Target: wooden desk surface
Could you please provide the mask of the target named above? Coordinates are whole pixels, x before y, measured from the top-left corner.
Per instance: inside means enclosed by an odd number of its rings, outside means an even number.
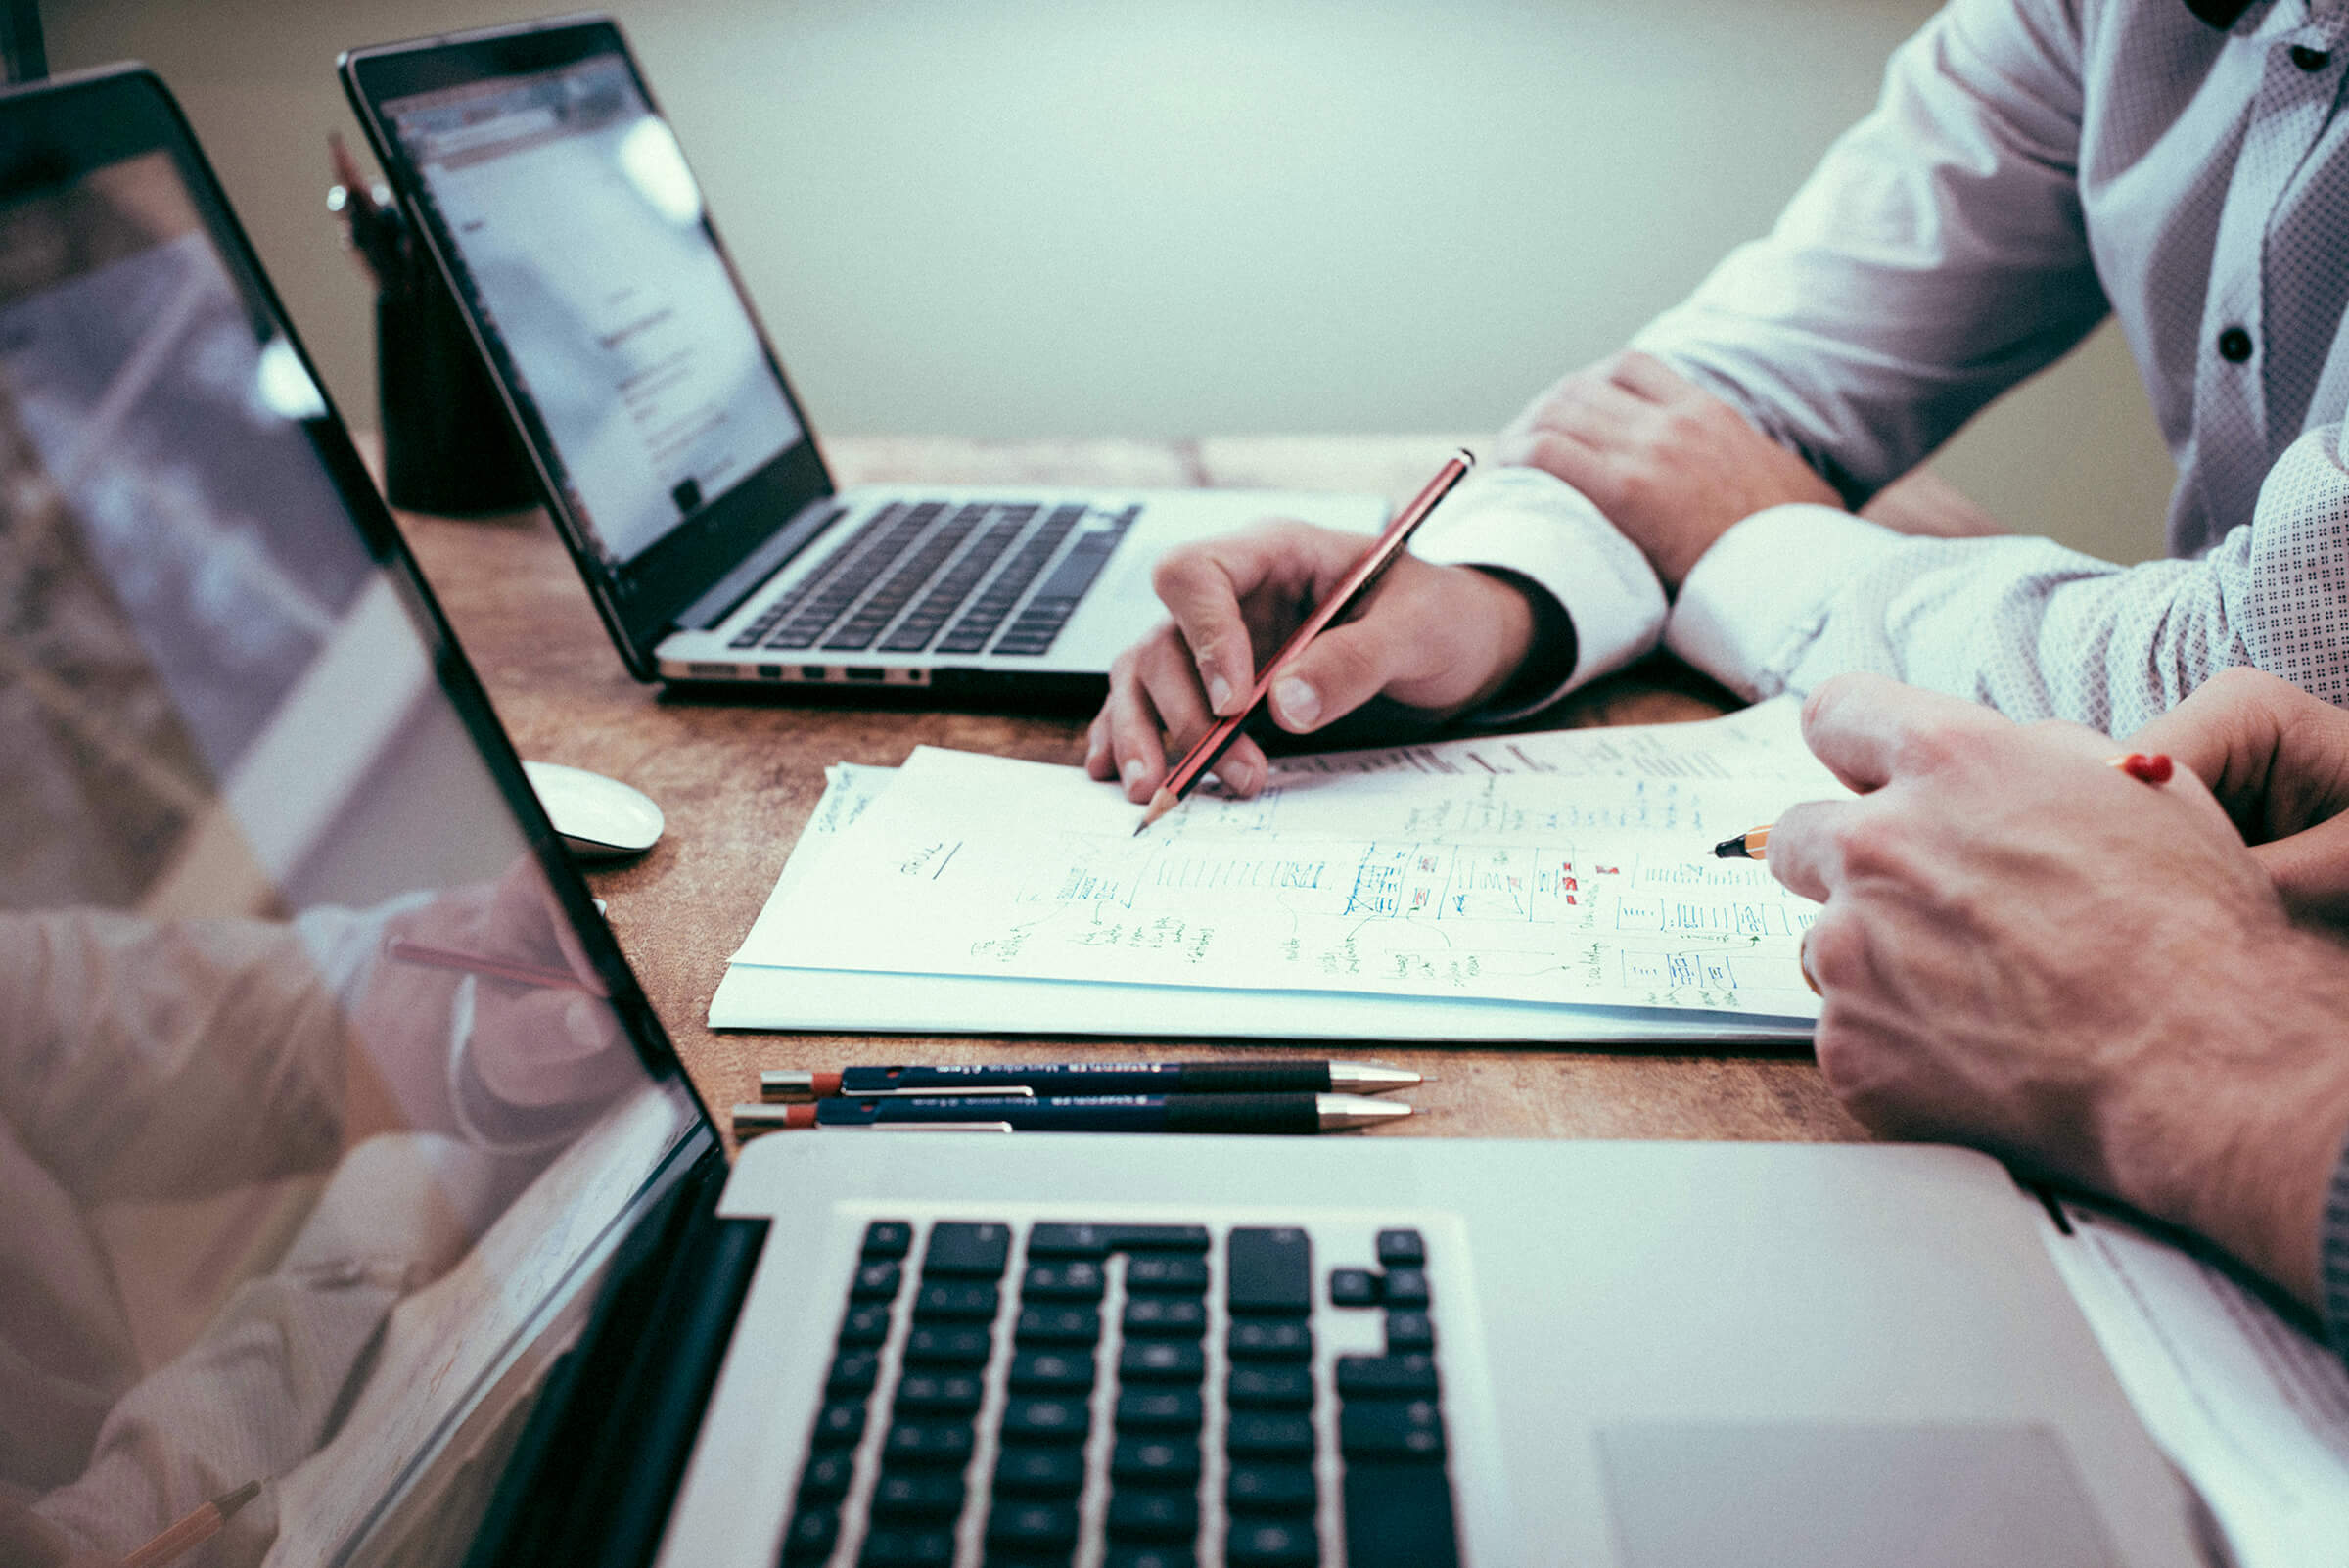
[[[535,513],[484,521],[402,518],[410,541],[524,756],[592,768],[637,785],[662,805],[669,830],[643,861],[591,876],[619,939],[706,1099],[716,1108],[756,1096],[760,1069],[891,1061],[1332,1054],[1332,1049],[1195,1041],[719,1034],[705,1025],[710,998],[823,790],[823,768],[839,760],[893,766],[922,742],[1070,764],[1082,759],[1082,721],[963,713],[668,699],[626,675],[546,519]],[[1382,1134],[1849,1139],[1866,1135],[1833,1101],[1807,1053],[1689,1056],[1661,1050],[1401,1047],[1369,1043],[1334,1054],[1376,1057],[1428,1075],[1411,1099],[1423,1114]],[[911,438],[832,440],[826,452],[841,483],[948,481],[1164,486],[1213,485],[1381,490],[1400,504],[1456,442],[1431,438],[1236,438],[1184,442],[1111,440],[1000,443]],[[1673,722],[1719,712],[1699,681],[1664,669],[1631,673],[1577,695],[1545,723]]]

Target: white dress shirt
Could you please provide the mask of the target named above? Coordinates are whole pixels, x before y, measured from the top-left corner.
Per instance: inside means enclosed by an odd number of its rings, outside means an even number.
[[[2174,560],[2122,569],[2031,537],[1917,539],[1820,505],[1778,506],[1738,523],[1698,562],[1670,608],[1640,556],[1572,488],[1533,470],[1482,475],[1422,531],[1418,554],[1519,572],[1553,593],[1576,624],[1577,667],[1552,697],[1664,643],[1739,693],[1757,698],[1863,668],[1989,703],[2021,718],[2057,715],[2124,734],[2227,666],[2253,664],[2349,706],[2349,479],[2338,444],[2349,381],[2349,117],[2335,112],[2349,67],[2349,7],[2340,0],[2262,0],[2222,32],[2172,0],[1956,0],[1893,56],[1878,107],[1833,146],[1768,237],[1733,252],[1697,291],[1635,340],[1807,459],[1856,506],[1921,461],[1993,397],[2069,350],[2110,311],[2139,362],[2180,474],[2167,524]]]

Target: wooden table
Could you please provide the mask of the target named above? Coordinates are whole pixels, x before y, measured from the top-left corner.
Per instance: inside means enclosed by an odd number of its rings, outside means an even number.
[[[632,782],[662,805],[669,830],[643,861],[591,876],[620,941],[707,1101],[716,1108],[755,1097],[760,1069],[893,1061],[1298,1054],[1332,1054],[1332,1049],[1197,1041],[717,1034],[705,1025],[710,998],[823,790],[825,765],[842,761],[894,766],[922,742],[1068,764],[1082,759],[1081,719],[667,697],[627,676],[544,516],[531,513],[490,520],[401,519],[415,551],[524,756],[591,768]],[[1847,1140],[1866,1135],[1834,1102],[1806,1052],[1684,1055],[1671,1050],[1364,1046],[1335,1054],[1373,1056],[1428,1075],[1411,1098],[1422,1113],[1388,1134]],[[932,482],[1378,489],[1400,504],[1456,442],[1437,438],[1232,438],[1184,442],[1104,440],[1002,443],[911,438],[832,440],[826,451],[839,482]],[[1722,697],[1689,672],[1654,663],[1578,694],[1541,721],[1544,725],[1678,721],[1718,714]]]

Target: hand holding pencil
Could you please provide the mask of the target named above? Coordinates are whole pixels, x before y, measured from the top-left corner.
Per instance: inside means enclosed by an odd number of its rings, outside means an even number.
[[[1248,711],[1252,689],[1286,638],[1340,591],[1371,542],[1360,535],[1288,522],[1171,551],[1154,573],[1154,583],[1173,618],[1127,651],[1113,666],[1109,697],[1090,727],[1086,764],[1091,777],[1120,781],[1128,799],[1140,805],[1167,782],[1169,764],[1223,718]],[[1314,732],[1377,697],[1408,720],[1436,721],[1488,699],[1538,652],[1536,597],[1501,576],[1467,567],[1437,566],[1406,551],[1396,557],[1371,595],[1317,637],[1285,667],[1260,704],[1281,729],[1300,734]],[[1242,732],[1213,768],[1224,785],[1242,797],[1255,793],[1267,775],[1265,755],[1254,739]]]

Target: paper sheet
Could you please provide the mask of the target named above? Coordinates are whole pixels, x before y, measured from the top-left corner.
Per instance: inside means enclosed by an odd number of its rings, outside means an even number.
[[[1252,992],[1342,993],[1655,1010],[1634,1034],[1674,1038],[1701,1014],[1806,1019],[1817,1005],[1794,969],[1794,944],[1813,907],[1780,890],[1761,865],[1711,859],[1711,842],[1770,817],[1790,801],[1839,789],[1799,744],[1792,706],[1781,702],[1710,723],[1484,739],[1288,762],[1255,802],[1198,797],[1136,840],[1134,807],[1076,770],[923,749],[883,792],[838,772],[822,815],[853,818],[813,863],[798,854],[738,955],[741,965]],[[1519,1019],[1493,1038],[1577,1038],[1572,1030],[1528,1033]]]
[[[2223,1269],[2112,1215],[2067,1202],[2061,1205],[2073,1234],[2047,1227],[2048,1245],[2138,1413],[2158,1445],[2198,1490],[2241,1568],[2294,1568],[2349,1562],[2349,1374],[2339,1358]]]

